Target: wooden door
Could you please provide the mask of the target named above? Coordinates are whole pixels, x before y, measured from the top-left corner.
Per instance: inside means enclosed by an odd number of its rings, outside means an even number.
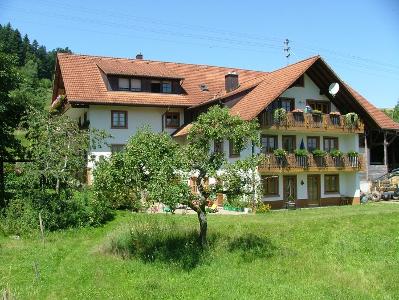
[[[295,175],[291,176],[283,176],[283,198],[285,202],[290,201],[288,200],[296,202],[297,200],[297,176]]]
[[[321,199],[320,190],[320,175],[308,175],[307,179],[308,197],[308,206],[320,206],[320,197]]]

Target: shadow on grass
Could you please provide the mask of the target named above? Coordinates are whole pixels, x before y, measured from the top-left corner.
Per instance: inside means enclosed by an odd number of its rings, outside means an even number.
[[[231,240],[228,245],[228,250],[232,252],[239,252],[242,258],[246,261],[250,262],[256,259],[261,258],[269,258],[273,256],[276,252],[277,248],[273,243],[270,238],[256,235],[251,233],[244,236],[237,237]]]
[[[111,237],[105,247],[105,252],[113,254],[126,259],[139,259],[146,263],[154,263],[159,262],[182,269],[182,270],[189,271],[204,263],[212,261],[216,250],[218,255],[230,252],[238,252],[244,261],[252,261],[258,258],[263,258],[272,256],[276,248],[268,238],[262,237],[252,234],[232,238],[228,236],[212,233],[208,233],[208,247],[202,248],[200,245],[197,231],[189,231],[185,228],[179,227],[172,224],[162,224],[155,222],[141,224],[136,224],[131,229],[120,232]]]

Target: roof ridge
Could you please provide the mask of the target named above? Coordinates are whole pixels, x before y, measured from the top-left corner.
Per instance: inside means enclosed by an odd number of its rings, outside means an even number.
[[[225,66],[221,66],[205,64],[188,63],[180,62],[167,61],[155,60],[143,59],[139,59],[124,57],[105,56],[97,55],[92,55],[75,53],[71,53],[57,52],[57,57],[58,55],[67,56],[81,56],[93,58],[117,59],[121,59],[133,61],[153,62],[156,63],[166,63],[182,65],[186,65],[204,67],[220,68],[227,69],[231,69],[244,71],[248,71],[262,73],[270,73],[270,71],[265,71],[248,69],[233,67]]]
[[[316,58],[319,59],[322,57],[319,55],[314,55],[314,56],[304,59],[303,59],[299,61],[284,67],[279,68],[268,73],[275,73],[275,72],[283,70],[288,68],[299,64],[309,60],[316,59]]]

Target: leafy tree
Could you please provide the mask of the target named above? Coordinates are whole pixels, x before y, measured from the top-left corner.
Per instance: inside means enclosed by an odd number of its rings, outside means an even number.
[[[256,195],[258,180],[255,169],[258,163],[258,157],[254,155],[230,164],[223,153],[217,153],[210,151],[211,141],[222,141],[226,139],[233,141],[238,152],[251,142],[258,143],[258,123],[244,121],[237,116],[231,116],[228,110],[216,106],[200,116],[193,124],[188,136],[188,143],[184,146],[179,146],[167,133],[154,133],[147,129],[141,129],[128,143],[124,151],[99,162],[94,171],[94,186],[96,195],[102,199],[111,199],[114,208],[131,207],[138,209],[142,204],[154,201],[169,205],[173,209],[179,203],[186,204],[197,213],[200,226],[200,240],[202,247],[207,245],[207,226],[206,207],[210,199],[218,193],[226,194],[230,202],[243,197],[253,200]],[[187,182],[192,173],[196,174],[198,194],[192,194]],[[216,178],[217,182],[210,184],[209,178]]]
[[[394,121],[399,122],[399,99],[395,107],[393,108],[392,117]]]
[[[125,150],[120,153],[112,155],[111,159],[100,160],[94,171],[94,189],[98,197],[111,200],[113,208],[124,208],[128,207],[137,210],[149,203],[155,201],[159,201],[173,208],[177,203],[181,203],[187,200],[191,195],[186,181],[180,176],[179,171],[183,168],[181,152],[178,144],[171,139],[170,135],[163,133],[155,133],[150,131],[149,128],[142,128],[129,140]]]
[[[25,109],[24,103],[10,96],[10,92],[16,88],[20,81],[20,76],[17,69],[17,60],[15,56],[8,55],[0,52],[0,158],[3,159],[11,157],[15,154],[14,152],[18,149],[19,144],[14,135],[14,131],[18,125],[21,117]]]
[[[258,123],[255,121],[245,121],[237,116],[232,116],[227,108],[222,108],[215,106],[210,108],[208,112],[200,115],[197,121],[193,123],[188,135],[188,143],[185,148],[187,169],[196,174],[196,181],[198,192],[197,201],[188,203],[193,210],[197,213],[200,226],[200,241],[203,247],[207,244],[207,225],[206,206],[211,196],[217,193],[222,193],[227,195],[229,200],[251,193],[255,196],[256,188],[256,180],[255,171],[258,161],[257,156],[254,155],[244,160],[238,160],[232,163],[226,159],[224,152],[216,152],[210,151],[211,147],[211,142],[221,142],[228,140],[233,143],[235,152],[239,152],[251,143],[258,144],[259,140]],[[215,184],[208,184],[211,177],[218,179]]]
[[[92,130],[84,130],[79,128],[75,121],[64,115],[54,115],[44,111],[32,110],[26,118],[26,127],[28,128],[26,136],[29,143],[29,156],[33,161],[27,170],[31,177],[30,181],[34,184],[39,184],[41,189],[53,189],[58,195],[61,189],[67,189],[76,187],[81,183],[78,173],[82,176],[87,164],[87,151],[102,146],[104,140],[107,136],[104,131]]]

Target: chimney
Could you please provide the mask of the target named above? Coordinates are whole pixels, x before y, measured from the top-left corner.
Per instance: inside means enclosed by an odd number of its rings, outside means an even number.
[[[136,59],[143,59],[143,55],[141,52],[136,55]]]
[[[225,89],[227,93],[232,91],[239,87],[239,83],[238,74],[235,72],[230,72],[225,75]]]

